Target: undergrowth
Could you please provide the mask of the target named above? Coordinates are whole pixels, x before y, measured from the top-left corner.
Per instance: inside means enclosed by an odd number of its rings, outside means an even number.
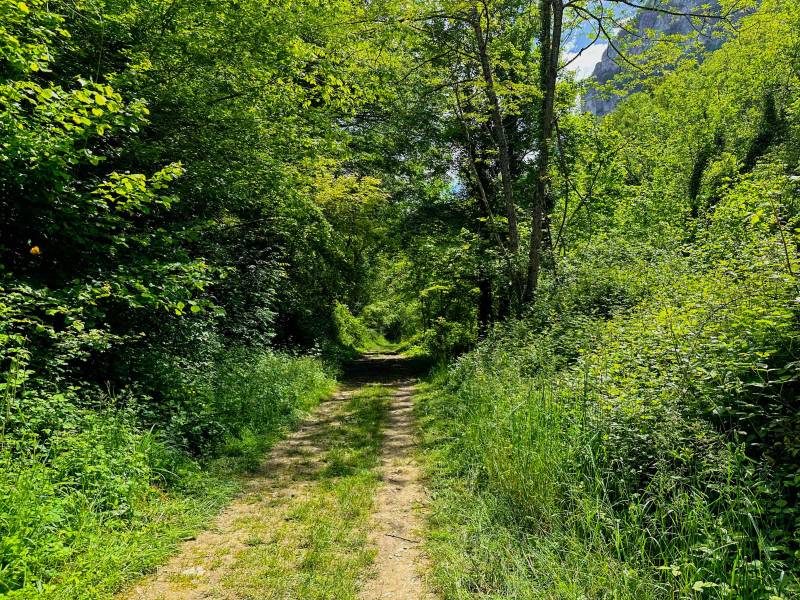
[[[592,286],[570,284],[541,300],[526,318],[499,329],[484,342],[437,375],[419,401],[435,498],[429,539],[436,581],[446,598],[740,598],[773,600],[800,595],[797,491],[798,415],[794,406],[798,382],[796,281],[771,251],[755,246],[719,256],[703,250],[665,262],[669,267],[621,272],[577,264],[572,269],[595,268]],[[586,309],[615,298],[614,304],[600,312]]]
[[[8,388],[4,401],[7,416],[0,457],[0,591],[11,598],[106,598],[131,578],[161,562],[179,542],[195,533],[238,490],[238,476],[256,465],[266,449],[320,399],[332,391],[334,382],[318,359],[271,353],[249,355],[243,352],[220,359],[202,382],[181,389],[195,402],[179,401],[177,383],[172,390],[172,419],[160,420],[160,427],[147,426],[138,404],[110,397],[105,408],[85,408],[66,398],[48,398],[56,414],[45,420],[25,415],[29,404],[20,389],[13,397]],[[218,437],[192,447],[192,434],[201,430],[215,432]]]

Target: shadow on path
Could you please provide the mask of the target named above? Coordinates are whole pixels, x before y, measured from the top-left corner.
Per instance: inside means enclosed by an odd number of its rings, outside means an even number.
[[[343,384],[348,387],[370,384],[377,384],[390,385],[414,380],[424,375],[430,367],[427,361],[419,359],[409,359],[393,353],[369,352],[345,365],[343,369]]]

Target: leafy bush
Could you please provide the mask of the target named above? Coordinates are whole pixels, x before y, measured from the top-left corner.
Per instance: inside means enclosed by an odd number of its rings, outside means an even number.
[[[405,302],[394,296],[386,298],[381,298],[365,307],[360,316],[364,323],[369,329],[378,332],[391,342],[399,343],[402,339],[415,335],[418,325],[418,307],[411,302]],[[382,289],[381,294],[385,293]]]
[[[443,317],[438,317],[432,323],[430,327],[423,332],[417,344],[426,350],[427,354],[436,360],[444,360],[456,356],[465,351],[474,343],[474,330],[470,325],[447,320]]]
[[[349,308],[343,304],[337,302],[333,308],[333,322],[336,334],[336,339],[341,346],[354,352],[363,350],[374,344],[378,335],[366,327],[362,320],[356,317],[351,313]]]

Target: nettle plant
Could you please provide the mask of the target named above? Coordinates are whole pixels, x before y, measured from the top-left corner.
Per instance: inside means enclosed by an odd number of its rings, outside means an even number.
[[[59,383],[59,374],[133,336],[141,335],[142,315],[198,313],[212,304],[201,296],[220,273],[180,249],[179,237],[156,224],[155,218],[178,200],[168,189],[185,171],[180,163],[171,163],[149,175],[117,169],[126,141],[146,125],[149,112],[143,100],[126,100],[109,83],[115,78],[110,74],[101,82],[79,77],[66,84],[52,71],[60,49],[71,42],[62,17],[51,11],[43,0],[24,2],[0,0],[0,153],[0,370],[7,374],[1,385],[7,399],[47,368],[47,384]]]

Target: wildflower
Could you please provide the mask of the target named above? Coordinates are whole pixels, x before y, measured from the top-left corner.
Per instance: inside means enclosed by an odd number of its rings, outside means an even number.
[[[30,254],[35,256],[41,254],[41,250],[40,250],[39,246],[32,246],[30,250]]]

